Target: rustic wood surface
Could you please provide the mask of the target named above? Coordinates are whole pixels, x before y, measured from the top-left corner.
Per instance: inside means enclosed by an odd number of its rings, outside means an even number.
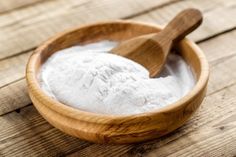
[[[139,0],[98,0],[23,0],[19,1],[9,0],[0,0],[0,116],[0,156],[94,156],[195,156],[227,156],[236,156],[236,47],[236,0],[230,0]],[[165,25],[177,12],[188,7],[195,7],[201,10],[204,16],[204,20],[201,27],[189,37],[198,43],[205,53],[210,64],[211,72],[207,95],[203,104],[193,117],[182,127],[172,133],[161,138],[143,143],[128,145],[102,145],[94,144],[71,137],[61,132],[50,125],[43,119],[32,105],[27,93],[26,85],[24,77],[25,73],[25,65],[28,58],[32,51],[43,41],[57,32],[62,31],[73,26],[78,26],[82,24],[103,20],[114,19],[129,19]]]

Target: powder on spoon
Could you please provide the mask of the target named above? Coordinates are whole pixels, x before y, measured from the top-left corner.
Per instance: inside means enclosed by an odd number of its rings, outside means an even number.
[[[83,46],[74,46],[54,53],[42,66],[39,76],[40,84],[42,88],[48,95],[65,104],[81,110],[98,113],[107,114],[124,115],[141,113],[151,111],[168,105],[182,98],[195,85],[195,80],[189,67],[179,55],[175,54],[170,54],[160,77],[156,78],[149,78],[149,72],[141,65],[133,61],[120,56],[108,53],[116,44],[115,42],[104,41]]]

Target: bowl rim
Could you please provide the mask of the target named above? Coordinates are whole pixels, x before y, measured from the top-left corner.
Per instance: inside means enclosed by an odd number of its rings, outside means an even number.
[[[115,123],[121,123],[121,120],[125,120],[131,122],[135,119],[145,118],[157,115],[161,113],[168,112],[180,108],[185,104],[190,102],[192,98],[196,97],[201,90],[203,90],[207,84],[209,77],[209,66],[206,58],[204,54],[200,48],[192,41],[186,38],[181,41],[191,47],[197,55],[200,62],[200,73],[199,78],[193,88],[183,97],[177,101],[162,108],[153,110],[153,111],[136,114],[126,115],[112,115],[108,114],[96,113],[85,111],[68,106],[52,98],[45,93],[40,87],[38,79],[35,75],[36,71],[36,62],[40,57],[41,52],[48,47],[48,45],[65,35],[73,32],[87,27],[103,25],[110,24],[129,24],[143,26],[152,27],[159,30],[162,28],[161,26],[154,24],[129,20],[108,20],[110,21],[105,21],[88,24],[78,27],[71,28],[65,31],[58,33],[44,42],[33,52],[29,58],[26,68],[26,79],[30,96],[36,97],[40,100],[40,103],[46,106],[52,110],[64,116],[82,121],[88,121],[92,123],[108,124],[111,120],[113,124]],[[30,87],[33,92],[34,94],[30,93]]]

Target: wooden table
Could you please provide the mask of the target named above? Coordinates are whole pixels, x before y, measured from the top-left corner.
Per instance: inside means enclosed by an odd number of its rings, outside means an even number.
[[[0,116],[0,156],[44,156],[42,157],[51,156],[90,156],[94,157],[101,156],[171,156],[175,157],[184,156],[204,157],[221,156],[236,156],[236,0],[230,0],[139,0],[25,0],[0,0]],[[32,52],[40,43],[56,33],[71,27],[80,25],[91,22],[112,19],[129,19],[159,24],[163,25],[169,20],[178,12],[186,7],[194,7],[200,9],[204,14],[204,21],[201,27],[195,32],[188,37],[196,41],[205,53],[210,64],[211,72],[208,91],[205,100],[200,108],[194,116],[182,127],[170,134],[164,137],[143,143],[128,145],[104,145],[94,144],[71,137],[61,132],[50,125],[41,117],[32,104],[28,96],[24,75],[25,67],[28,57]]]

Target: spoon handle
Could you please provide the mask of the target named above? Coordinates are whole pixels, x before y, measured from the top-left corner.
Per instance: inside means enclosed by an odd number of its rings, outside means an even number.
[[[200,11],[196,9],[190,8],[182,11],[173,18],[164,29],[164,30],[160,32],[163,33],[164,36],[172,41],[173,41],[173,43],[180,41],[182,39],[188,34],[197,28],[202,22],[202,15]]]

